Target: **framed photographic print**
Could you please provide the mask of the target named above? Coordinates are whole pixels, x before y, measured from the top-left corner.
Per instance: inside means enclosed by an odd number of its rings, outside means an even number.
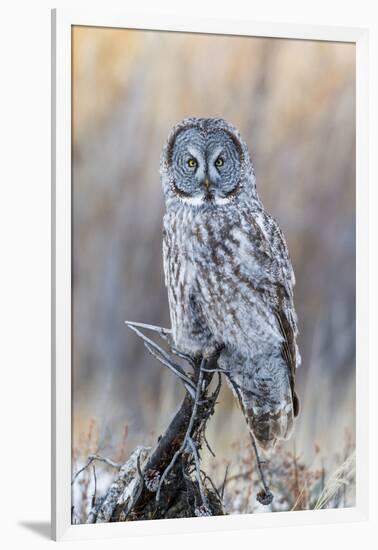
[[[143,15],[54,11],[52,16],[53,160],[53,465],[52,498],[54,538],[62,540],[153,533],[352,521],[366,517],[367,511],[367,354],[367,158],[367,30],[215,20],[147,17]]]

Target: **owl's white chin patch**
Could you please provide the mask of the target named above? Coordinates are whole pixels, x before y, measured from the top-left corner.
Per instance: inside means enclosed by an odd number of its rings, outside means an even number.
[[[229,203],[230,202],[230,198],[226,197],[215,197],[213,198],[209,201],[206,200],[204,195],[200,195],[202,196],[186,197],[180,197],[181,202],[194,206],[201,206],[205,204],[209,204],[224,205]]]
[[[194,206],[199,206],[203,204],[204,202],[204,197],[202,196],[194,196],[192,197],[179,197],[180,201],[186,204],[188,204]]]
[[[224,205],[229,203],[231,199],[228,197],[215,197],[214,200],[215,204],[220,205]]]

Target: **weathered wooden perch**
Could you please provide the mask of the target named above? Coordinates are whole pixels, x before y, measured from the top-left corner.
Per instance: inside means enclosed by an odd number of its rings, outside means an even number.
[[[228,374],[217,366],[219,351],[208,357],[191,357],[177,351],[171,342],[169,329],[139,323],[125,322],[142,339],[148,351],[176,375],[184,385],[186,392],[183,402],[164,433],[160,436],[154,449],[138,447],[124,464],[120,465],[96,455],[89,457],[86,465],[74,475],[73,480],[95,460],[101,460],[118,469],[118,474],[103,498],[93,498],[92,507],[88,517],[88,523],[93,523],[216,515],[224,515],[222,498],[211,479],[201,468],[201,452],[205,444],[212,453],[206,439],[205,431],[208,420],[213,413],[221,385],[221,373]],[[169,349],[169,353],[144,334],[143,329],[152,331],[164,340]],[[264,497],[269,497],[267,502],[259,501],[267,504],[271,502],[270,493],[263,476],[256,448],[255,449],[261,475]],[[174,355],[185,361],[190,370],[186,370],[172,358]],[[218,383],[210,385],[216,373]]]

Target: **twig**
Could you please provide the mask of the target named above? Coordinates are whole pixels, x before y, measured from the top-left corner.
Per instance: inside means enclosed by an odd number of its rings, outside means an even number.
[[[207,369],[203,368],[202,370],[205,372],[218,372],[218,382],[217,386],[214,391],[213,394],[204,401],[210,403],[206,414],[202,421],[201,426],[201,434],[209,451],[214,458],[216,456],[209,443],[206,437],[205,431],[207,420],[208,422],[209,417],[213,414],[216,401],[220,391],[222,379],[221,378],[221,373],[215,369]]]
[[[221,502],[222,500],[222,498],[217,488],[216,488],[214,483],[210,477],[201,469],[201,472],[205,479],[206,480],[210,483],[215,493],[218,497]]]
[[[216,457],[216,455],[212,449],[207,439],[205,432],[205,430],[203,430],[202,434],[206,445],[209,451],[214,458]]]
[[[95,465],[93,464],[94,486],[94,490],[91,501],[91,509],[88,516],[87,522],[88,524],[92,524],[96,522],[97,515],[96,506],[96,501],[97,483],[97,479],[96,474]]]
[[[159,346],[152,340],[146,336],[139,330],[131,324],[127,322],[127,326],[136,333],[139,337],[143,339],[148,350],[161,362],[187,383],[187,384],[195,389],[195,387],[193,383],[182,368],[171,360],[168,354]],[[153,354],[152,350],[155,352]]]
[[[116,463],[110,459],[97,455],[90,455],[88,458],[87,463],[80,469],[75,473],[70,484],[73,485],[78,476],[85,470],[96,460],[103,462],[112,467],[119,469],[121,466],[121,464]]]
[[[72,479],[71,484],[72,485],[80,474],[93,462],[93,459],[88,459],[87,463],[79,470],[75,473]]]
[[[265,480],[264,474],[262,470],[262,462],[260,459],[255,439],[252,434],[250,432],[250,436],[255,454],[257,464],[260,476],[265,492],[266,492],[270,491]]]
[[[120,469],[119,468],[123,465],[118,463],[108,458],[95,454],[96,455],[90,455],[89,458],[95,460],[102,462],[114,468]]]
[[[171,336],[172,332],[170,329],[163,328],[158,326],[141,323],[133,322],[129,321],[125,321],[125,323],[129,328],[133,329],[133,327],[137,327],[142,328],[156,332],[160,335],[161,338],[167,342],[170,350],[173,354],[188,362],[193,368],[196,366],[195,362],[191,356],[179,350],[175,347],[172,344],[171,338],[168,337]]]
[[[204,372],[215,373],[215,372],[222,373],[228,375],[231,371],[228,369],[224,369],[220,367],[216,367],[218,368],[210,369],[204,369],[203,368]]]
[[[144,343],[144,345],[149,352],[157,359],[163,364],[168,367],[171,371],[183,381],[185,387],[191,396],[194,397],[195,386],[191,380],[185,375],[182,372],[177,365],[172,362],[168,361],[162,356],[157,353],[148,343]]]
[[[263,486],[263,490],[257,494],[256,498],[261,504],[265,505],[269,505],[273,500],[273,495],[270,490],[265,480],[265,477],[262,468],[262,462],[260,459],[255,439],[251,431],[249,430],[251,440],[255,455],[261,482]],[[230,376],[228,377],[231,383],[238,398],[239,403],[245,417],[247,417],[244,405],[240,394],[239,387],[234,382]]]
[[[224,479],[223,482],[220,493],[221,499],[223,501],[225,487],[227,480],[228,471],[229,467],[229,464],[227,464],[225,471]]]
[[[96,501],[97,485],[97,481],[95,465],[94,464],[92,465],[94,480],[94,491],[92,497],[92,509],[94,506]]]
[[[202,502],[202,504],[207,510],[208,508],[208,502],[204,492],[203,484],[201,478],[201,472],[199,460],[198,451],[195,444],[190,436],[189,436],[187,440],[188,445],[191,449],[195,464],[197,481],[199,488],[200,493]]]
[[[138,327],[153,331],[158,333],[163,339],[168,340],[168,335],[171,335],[172,333],[171,329],[167,329],[159,326],[138,322],[128,321],[126,319],[125,324],[130,327]]]
[[[238,479],[247,477],[253,474],[254,473],[254,469],[251,469],[245,472],[241,472],[232,476],[231,476],[228,478],[226,478],[228,465],[226,471],[224,482],[223,481],[224,486],[230,482]]]
[[[171,352],[175,355],[186,361],[194,368],[196,368],[196,364],[193,358],[189,355],[179,350],[173,346],[169,345],[170,349]]]
[[[183,441],[179,449],[175,453],[171,461],[167,467],[164,471],[160,479],[159,484],[156,495],[156,501],[158,502],[160,498],[160,492],[163,484],[169,473],[173,468],[179,455],[181,454],[187,445],[188,437],[190,437],[192,429],[196,415],[199,398],[202,390],[203,372],[203,367],[206,363],[206,359],[202,358],[200,367],[199,368],[199,372],[196,389],[196,392],[191,415],[187,430]]]

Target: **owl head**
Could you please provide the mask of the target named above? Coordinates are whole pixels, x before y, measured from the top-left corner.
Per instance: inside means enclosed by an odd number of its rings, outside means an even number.
[[[167,206],[178,203],[182,203],[194,207],[218,207],[250,198],[257,198],[254,173],[252,164],[247,147],[236,128],[226,121],[220,118],[187,118],[175,126],[170,133],[168,139],[161,156],[160,173]]]

